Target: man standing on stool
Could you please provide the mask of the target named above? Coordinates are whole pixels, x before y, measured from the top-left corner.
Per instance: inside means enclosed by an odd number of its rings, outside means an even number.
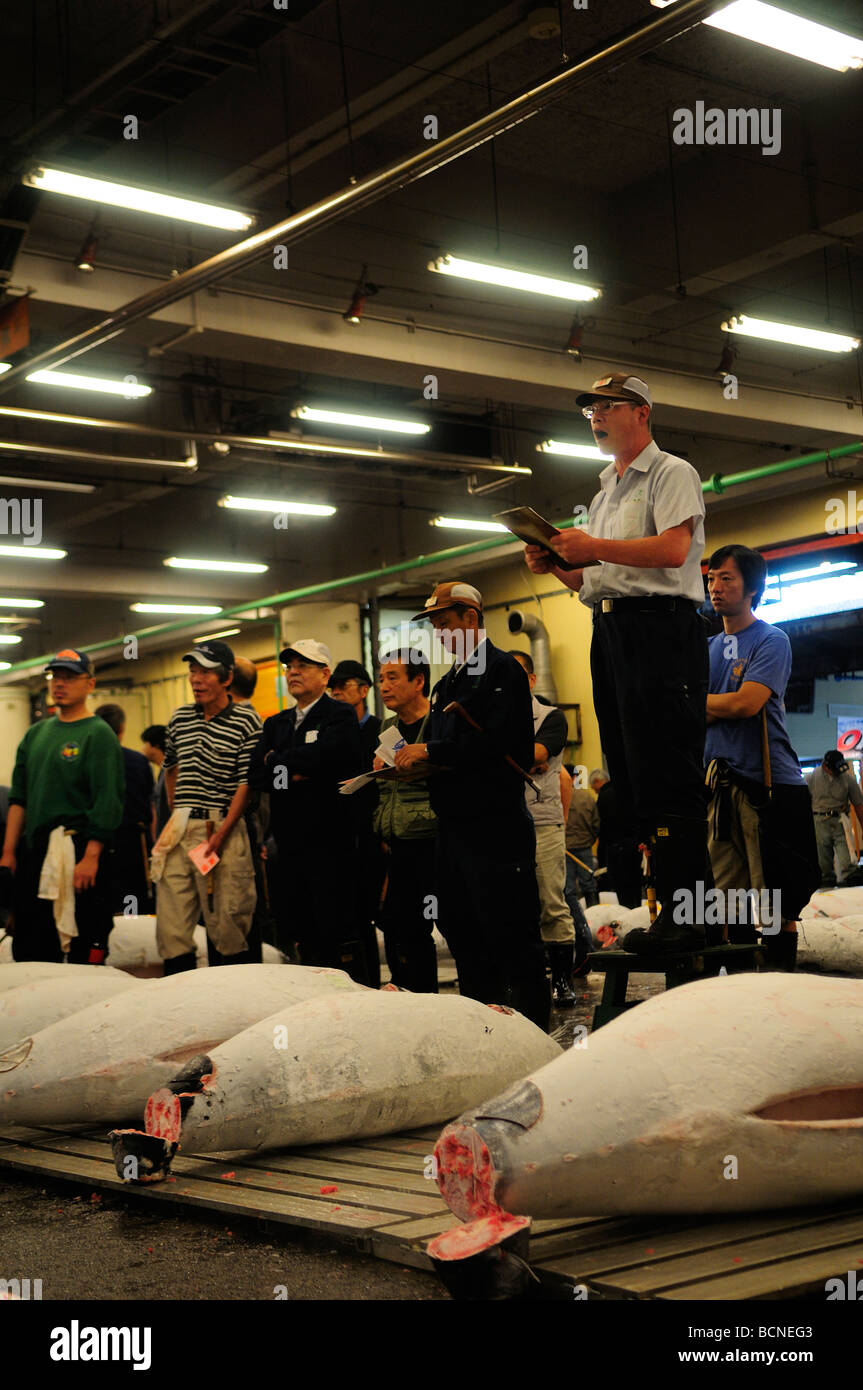
[[[154,878],[158,875],[157,912],[157,942],[168,975],[196,967],[194,927],[202,919],[218,956],[217,964],[249,963],[246,939],[255,905],[254,873],[248,835],[243,818],[249,800],[249,762],[262,728],[255,710],[233,703],[229,692],[234,670],[234,653],[226,643],[215,640],[201,643],[182,657],[187,661],[194,702],[177,708],[167,726],[164,768],[172,815],[153,853]],[[188,856],[203,846],[219,855],[220,861],[205,877]]]
[[[657,896],[663,909],[649,930],[630,931],[623,947],[643,953],[668,952],[705,944],[703,923],[676,924],[673,919],[675,890],[704,885],[708,873],[703,766],[708,670],[706,634],[697,610],[704,596],[700,565],[704,544],[704,502],[700,478],[689,462],[661,451],[651,434],[652,397],[645,381],[622,372],[605,376],[575,400],[590,421],[597,446],[614,460],[600,473],[600,491],[591,501],[587,529],[571,528],[554,538],[555,551],[571,569],[560,568],[543,546],[526,547],[527,566],[536,574],[552,573],[594,611],[591,658],[594,698],[603,749],[620,804],[630,808],[634,835],[652,846]]]
[[[64,648],[43,668],[52,682],[52,696],[57,715],[31,726],[18,747],[10,794],[10,803],[0,868],[15,874],[13,954],[15,961],[62,961],[65,954],[73,964],[103,964],[112,923],[106,852],[123,815],[124,779],[122,754],[116,736],[103,721],[89,714],[86,701],[95,686],[92,662],[87,653]],[[22,831],[25,843],[19,868],[18,855]],[[46,882],[46,871],[51,873],[53,884]]]
[[[411,744],[395,753],[395,766],[405,772],[427,762],[438,772],[429,778],[429,800],[438,820],[437,863],[438,924],[456,962],[460,993],[485,1002],[512,1006],[543,1028],[548,1026],[550,1000],[539,923],[539,902],[535,872],[536,840],[533,823],[525,805],[524,780],[507,758],[526,771],[533,762],[533,721],[528,681],[519,663],[488,641],[483,625],[482,596],[473,586],[458,581],[438,584],[418,618],[428,617],[455,663],[433,689],[426,741]],[[456,701],[464,712],[447,708]]]

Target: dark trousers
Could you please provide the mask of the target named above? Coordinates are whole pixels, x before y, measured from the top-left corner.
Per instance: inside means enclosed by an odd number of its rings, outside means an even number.
[[[290,955],[287,943],[296,943],[302,965],[344,969],[362,984],[367,983],[365,952],[358,940],[357,909],[357,859],[354,835],[328,840],[300,838],[274,830],[278,850],[277,901],[273,905],[281,950]]]
[[[107,877],[107,889],[112,915],[145,915],[153,911],[153,887],[147,876],[147,837],[145,828],[135,825],[122,826],[115,832],[113,850],[103,850],[100,862],[101,870]]]
[[[642,901],[642,856],[637,844],[633,841],[613,842],[606,847],[606,865],[608,873],[605,881],[608,889],[616,893],[619,904],[627,908],[638,908]]]
[[[694,606],[672,612],[630,609],[604,614],[597,607],[591,649],[593,692],[601,740],[618,807],[631,807],[633,839],[638,843],[650,839],[661,825],[670,835],[657,839],[655,866],[657,894],[664,903],[676,889],[708,881],[706,833],[706,803],[703,765],[709,666],[705,627]]]
[[[365,952],[369,986],[379,988],[381,983],[379,950],[376,926],[380,917],[380,902],[387,866],[380,839],[376,832],[369,826],[360,829],[357,836],[357,906],[360,937]]]
[[[456,961],[460,993],[483,1002],[509,1005],[547,1029],[550,1003],[540,926],[540,905],[535,872],[535,834],[532,819],[514,810],[508,818],[490,816],[462,822],[440,817],[437,844],[438,925]]]
[[[60,961],[64,960],[53,915],[53,902],[38,898],[39,877],[48,841],[47,836],[37,836],[33,847],[20,845],[13,897],[14,927],[12,950],[15,961]],[[101,862],[107,852],[103,849],[96,881],[92,888],[76,894],[75,913],[78,935],[72,939],[68,954],[69,962],[79,964],[89,964],[91,951],[107,952],[109,935],[113,925],[107,875]],[[84,834],[73,834],[76,864],[83,856],[89,840]]]
[[[381,913],[381,924],[385,940],[386,957],[393,983],[401,988],[415,992],[438,992],[437,955],[432,932],[436,916],[434,895],[435,881],[435,842],[433,838],[409,840],[395,838],[389,841],[389,853],[386,857],[388,879],[386,896]]]

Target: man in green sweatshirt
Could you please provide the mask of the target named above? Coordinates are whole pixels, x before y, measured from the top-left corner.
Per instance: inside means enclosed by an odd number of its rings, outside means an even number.
[[[32,726],[19,744],[12,780],[9,811],[0,868],[14,874],[13,914],[14,918],[13,954],[16,961],[44,960],[102,964],[112,923],[103,858],[123,815],[124,775],[120,744],[108,725],[88,712],[86,702],[96,683],[89,655],[70,648],[59,651],[45,667],[57,715]],[[56,901],[39,895],[40,881],[51,857],[55,880],[62,880],[63,837],[54,842],[59,853],[49,855],[49,840],[59,826],[72,840],[75,864],[70,880],[75,903],[67,899],[67,911],[62,913],[63,889]]]

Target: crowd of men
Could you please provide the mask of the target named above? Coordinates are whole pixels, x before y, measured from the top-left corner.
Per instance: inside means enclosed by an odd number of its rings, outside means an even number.
[[[414,621],[426,620],[453,663],[432,690],[429,663],[415,646],[380,653],[379,690],[389,716],[382,722],[367,709],[372,677],[356,660],[333,665],[328,647],[313,637],[299,638],[279,653],[293,705],[263,722],[252,704],[256,669],[221,640],[202,641],[185,653],[192,699],[142,734],[142,754],[122,747],[126,716],[118,705],[86,708],[96,681],[88,654],[65,648],[47,664],[56,716],[31,726],[17,751],[0,872],[13,886],[15,958],[103,962],[114,914],[156,910],[158,947],[168,974],[195,968],[194,928],[206,925],[211,966],[261,960],[261,940],[273,924],[278,946],[304,964],[343,968],[363,984],[380,985],[378,926],[394,984],[415,991],[437,991],[436,925],[450,947],[463,995],[513,1007],[547,1028],[551,1004],[547,965],[557,1005],[573,1004],[572,977],[586,968],[592,940],[581,906],[599,900],[597,846],[606,880],[627,907],[642,902],[642,852],[661,910],[649,927],[628,932],[625,949],[662,956],[719,939],[762,940],[776,969],[793,969],[798,915],[814,888],[854,874],[844,813],[852,806],[863,827],[863,795],[839,752],[828,752],[806,787],[785,723],[784,698],[792,661],[787,635],[754,615],[767,581],[765,560],[747,546],[725,545],[708,559],[707,594],[724,628],[708,641],[702,615],[703,492],[692,465],[660,450],[652,436],[652,398],[641,378],[614,373],[578,399],[609,462],[585,527],[557,534],[553,549],[528,544],[525,561],[534,573],[552,573],[593,609],[593,697],[607,764],[576,789],[563,763],[568,738],[565,715],[539,696],[529,653],[500,651],[486,635],[481,592],[464,581],[439,583]],[[699,907],[706,889],[781,891],[781,912],[708,919]]]

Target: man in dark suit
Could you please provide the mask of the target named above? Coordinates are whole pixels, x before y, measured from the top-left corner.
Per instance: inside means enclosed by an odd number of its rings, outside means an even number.
[[[331,699],[325,692],[330,678],[330,652],[324,644],[304,637],[279,653],[296,706],[267,719],[251,761],[249,780],[251,788],[270,794],[270,828],[278,849],[280,891],[274,905],[280,936],[298,944],[302,964],[343,968],[363,984],[368,976],[365,954],[357,936],[357,878],[356,837],[350,797],[339,795],[339,782],[359,773],[362,761],[358,722],[351,706]]]
[[[152,911],[152,888],[148,876],[148,857],[153,845],[151,818],[153,778],[147,758],[141,753],[121,746],[124,767],[125,791],[123,817],[114,837],[114,846],[107,863],[112,915],[131,915],[146,914]],[[117,704],[102,704],[94,711],[95,715],[109,725],[122,745],[126,724],[125,710]]]
[[[429,800],[438,820],[437,865],[438,925],[456,961],[460,993],[487,1003],[508,1004],[547,1029],[550,1000],[540,928],[540,905],[535,872],[536,840],[533,822],[525,804],[524,779],[506,760],[508,754],[520,768],[529,769],[534,761],[534,729],[531,697],[526,672],[513,657],[495,647],[484,633],[481,594],[474,587],[459,581],[439,584],[416,619],[428,617],[445,651],[455,656],[454,664],[433,689],[425,742],[411,744],[396,753],[396,768],[416,773],[425,762],[437,771],[429,779]],[[479,729],[457,711],[445,712],[456,701]]]
[[[386,869],[380,840],[373,830],[372,821],[378,802],[378,788],[370,784],[351,798],[356,827],[359,871],[358,900],[362,935],[369,969],[369,985],[379,989],[381,982],[378,940],[376,930]],[[361,771],[371,771],[381,728],[381,719],[368,710],[367,702],[372,682],[369,674],[361,664],[354,660],[340,660],[330,675],[329,689],[332,698],[350,706],[358,719],[362,752]]]

